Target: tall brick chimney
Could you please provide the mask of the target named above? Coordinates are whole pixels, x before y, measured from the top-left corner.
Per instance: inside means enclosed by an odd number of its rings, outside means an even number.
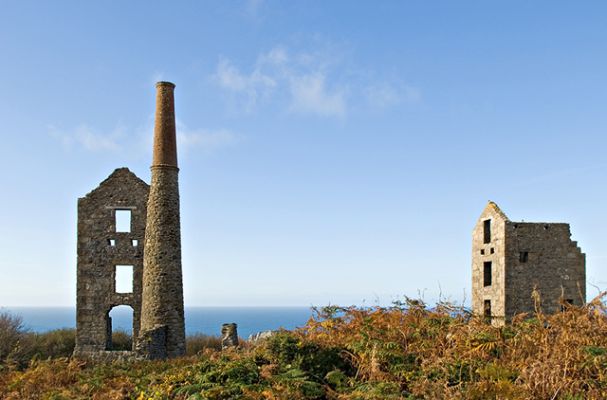
[[[151,183],[147,209],[147,221],[145,233],[141,322],[140,333],[137,343],[137,350],[145,357],[154,359],[179,356],[185,354],[185,331],[181,256],[178,174],[174,104],[174,84],[169,82],[157,82],[157,87],[153,153],[153,159],[151,169]]]

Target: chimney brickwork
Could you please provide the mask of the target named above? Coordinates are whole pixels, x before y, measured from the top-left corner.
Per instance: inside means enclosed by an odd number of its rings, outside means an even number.
[[[138,343],[138,351],[149,358],[162,358],[179,356],[185,354],[185,333],[181,253],[180,220],[175,120],[174,107],[174,84],[167,82],[159,82],[156,86],[157,90],[153,156],[151,171],[151,182],[147,208],[147,222],[145,234],[142,303],[141,328]]]

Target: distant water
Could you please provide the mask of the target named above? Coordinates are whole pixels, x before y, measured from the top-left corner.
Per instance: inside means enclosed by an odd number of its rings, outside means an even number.
[[[252,333],[269,330],[275,330],[280,328],[291,329],[304,325],[313,313],[309,307],[186,307],[185,311],[186,325],[186,335],[200,333],[210,335],[220,335],[221,325],[225,323],[237,322],[239,335],[245,339]],[[23,318],[24,325],[32,331],[41,332],[63,328],[75,328],[75,307],[2,307],[0,311],[8,311]],[[130,332],[132,327],[132,310],[128,307],[116,307],[111,313],[113,329],[122,329]]]

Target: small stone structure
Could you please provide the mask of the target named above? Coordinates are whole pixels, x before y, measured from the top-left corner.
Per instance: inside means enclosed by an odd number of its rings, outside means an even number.
[[[78,201],[77,320],[76,346],[73,356],[98,360],[137,358],[155,359],[185,355],[185,332],[181,256],[178,177],[173,85],[169,82],[158,82],[157,87],[157,100],[151,187],[125,168],[117,169],[97,188]],[[112,322],[108,312],[117,305],[127,305],[133,308],[133,352],[111,351]],[[118,290],[116,277],[118,269],[131,271],[133,284],[123,292]],[[117,213],[126,213],[130,223],[127,228],[117,229]]]
[[[237,323],[226,323],[222,325],[221,333],[222,337],[221,341],[222,349],[225,349],[231,347],[237,347],[239,344],[237,329]]]
[[[531,295],[535,289],[539,293],[541,301],[540,306],[543,312],[553,313],[562,309],[564,302],[580,306],[586,302],[585,273],[585,256],[575,242],[570,239],[571,234],[569,225],[565,223],[543,223],[511,222],[495,203],[489,202],[480,217],[473,231],[472,240],[472,307],[475,314],[484,315],[492,320],[494,324],[500,325],[518,313],[531,313],[535,311],[535,302]]]
[[[116,170],[93,191],[78,200],[77,285],[77,327],[75,355],[81,357],[112,349],[111,341],[112,323],[109,313],[114,306],[127,305],[133,308],[133,337],[137,336],[139,329],[141,306],[144,234],[145,230],[149,186],[125,167]],[[116,277],[117,265],[132,269],[133,282],[131,291],[127,293],[117,293],[116,288]],[[126,212],[130,214],[130,227],[128,231],[118,232],[116,228],[116,212]]]

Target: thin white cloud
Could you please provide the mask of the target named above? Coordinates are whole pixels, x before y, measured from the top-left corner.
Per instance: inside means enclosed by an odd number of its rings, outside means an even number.
[[[146,149],[145,152],[151,151],[152,145],[153,124],[135,129],[134,135],[125,135],[126,129],[120,125],[109,133],[101,134],[87,125],[83,124],[70,131],[61,130],[49,125],[49,135],[59,141],[66,150],[79,149],[91,152],[112,152],[127,151],[137,153],[142,149]],[[229,130],[225,129],[210,130],[206,129],[192,129],[177,120],[177,138],[180,151],[187,152],[196,149],[208,151],[234,144],[239,141],[240,136]],[[139,140],[133,138],[141,138]]]
[[[51,136],[60,141],[65,148],[70,149],[74,147],[79,147],[91,152],[117,151],[121,149],[120,140],[124,132],[124,128],[120,126],[108,133],[100,133],[96,132],[86,124],[82,124],[71,131],[63,131],[58,129],[53,126],[49,126],[49,132]]]
[[[372,85],[366,89],[366,96],[369,103],[370,104],[375,107],[382,108],[393,105],[398,104],[401,100],[399,93],[390,85]]]
[[[315,114],[323,116],[331,116],[344,117],[346,113],[346,105],[345,96],[343,91],[331,91],[326,87],[325,76],[320,73],[311,75],[293,76],[290,80],[290,88],[292,99],[290,110],[294,112],[306,114],[306,113]]]
[[[287,50],[281,46],[277,46],[271,50],[267,53],[263,54],[263,52],[258,58],[258,65],[268,64],[276,66],[285,66],[290,60]]]
[[[208,151],[234,144],[240,140],[240,136],[229,130],[223,129],[216,130],[198,129],[191,130],[185,125],[178,121],[177,122],[177,134],[178,148],[185,152],[189,151],[195,148],[199,148]]]
[[[252,111],[262,99],[267,98],[276,85],[276,81],[271,77],[263,73],[259,68],[255,68],[250,74],[243,74],[226,59],[222,59],[218,64],[216,71],[213,78],[221,87],[235,93],[244,94],[246,98],[245,103],[245,107],[247,111]]]
[[[391,107],[404,103],[415,103],[421,99],[421,91],[411,86],[397,81],[368,79],[374,73],[351,73],[355,68],[344,64],[339,51],[332,47],[327,51],[303,52],[292,52],[283,46],[277,46],[266,52],[260,53],[249,71],[243,72],[225,57],[220,59],[212,78],[217,85],[230,95],[229,99],[246,112],[252,112],[271,101],[287,112],[325,117],[344,118],[350,109],[360,107],[384,108]]]
[[[220,87],[232,93],[244,96],[245,111],[251,112],[277,92],[287,93],[290,97],[288,111],[303,114],[314,114],[326,117],[332,116],[343,117],[347,108],[344,88],[334,87],[330,89],[327,83],[327,74],[324,67],[326,63],[317,56],[301,53],[292,58],[284,47],[278,46],[265,53],[260,54],[250,73],[243,73],[228,60],[223,57],[218,63],[213,79]]]
[[[395,82],[383,82],[369,85],[365,90],[365,95],[369,104],[373,107],[378,108],[386,108],[394,106],[404,102],[407,103],[418,103],[421,99],[421,94],[419,90],[413,87]]]

